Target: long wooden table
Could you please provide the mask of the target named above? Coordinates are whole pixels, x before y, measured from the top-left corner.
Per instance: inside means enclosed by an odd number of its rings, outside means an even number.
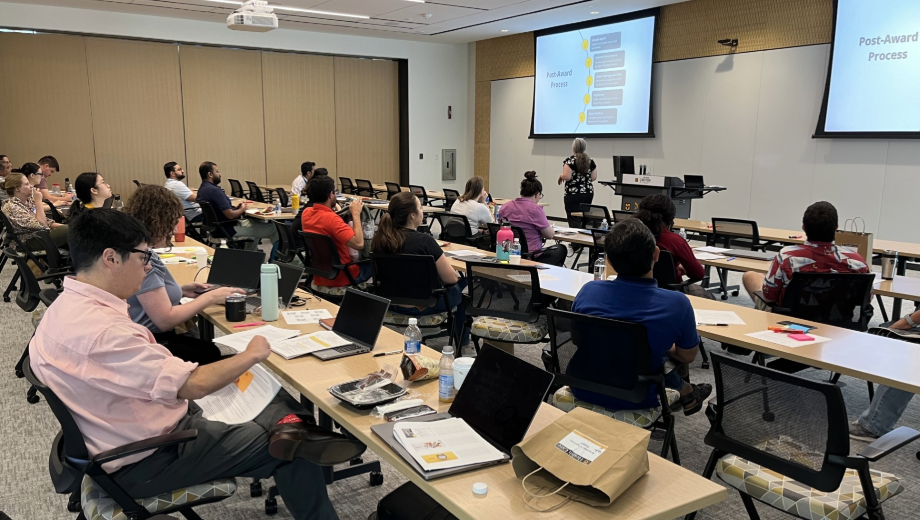
[[[264,363],[290,384],[307,399],[363,442],[374,452],[459,518],[466,520],[490,520],[496,518],[518,518],[606,520],[669,520],[722,501],[727,496],[725,488],[649,452],[650,471],[607,508],[596,508],[573,502],[554,512],[536,513],[524,506],[520,480],[515,477],[510,464],[489,467],[427,482],[396,453],[369,429],[382,421],[370,416],[368,411],[358,411],[343,404],[329,394],[328,387],[376,371],[386,365],[396,366],[400,360],[398,356],[373,357],[367,354],[323,362],[311,356],[287,360],[273,353]],[[443,413],[450,407],[437,400],[437,380],[411,384],[429,406]],[[528,432],[529,437],[563,415],[562,411],[543,404]],[[384,327],[374,349],[379,352],[402,350],[402,335]],[[225,319],[223,307],[218,305],[205,310],[202,316],[225,334],[235,331]],[[167,267],[180,284],[190,282],[197,268],[179,264],[171,264]],[[326,308],[334,315],[338,308],[333,304],[311,297],[304,309]],[[292,326],[281,319],[273,325],[307,333],[321,330],[318,325]],[[486,482],[489,487],[488,496],[477,499],[471,491],[474,482]],[[422,354],[437,358],[440,354],[424,346]],[[201,245],[188,238],[181,246]]]

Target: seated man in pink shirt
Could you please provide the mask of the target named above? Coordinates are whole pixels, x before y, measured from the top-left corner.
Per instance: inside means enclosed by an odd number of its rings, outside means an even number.
[[[90,455],[178,430],[198,429],[198,438],[186,443],[120,459],[102,466],[135,498],[144,498],[218,478],[241,476],[263,479],[273,476],[286,505],[297,520],[338,518],[328,498],[320,465],[331,465],[356,458],[365,446],[312,424],[300,406],[283,390],[253,422],[233,425],[207,420],[193,401],[223,388],[270,355],[269,342],[257,335],[244,352],[204,366],[182,361],[156,342],[148,329],[131,321],[125,299],[138,291],[149,268],[151,253],[146,229],[133,217],[115,210],[98,209],[81,214],[70,226],[68,240],[76,276],[64,279],[64,291],[47,311],[29,346],[30,365],[37,378],[50,387],[71,411],[85,439]]]

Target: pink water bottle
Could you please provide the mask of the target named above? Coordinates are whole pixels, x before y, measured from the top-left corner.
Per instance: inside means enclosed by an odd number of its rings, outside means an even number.
[[[514,237],[509,223],[505,222],[497,233],[496,238],[496,255],[499,261],[508,262]]]

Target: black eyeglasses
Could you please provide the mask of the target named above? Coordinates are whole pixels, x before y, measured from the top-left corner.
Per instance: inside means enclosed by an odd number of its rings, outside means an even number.
[[[148,265],[152,257],[153,251],[152,249],[147,249],[146,251],[142,250],[134,249],[128,249],[129,252],[134,253],[139,253],[144,255],[143,260],[143,264],[144,266]]]

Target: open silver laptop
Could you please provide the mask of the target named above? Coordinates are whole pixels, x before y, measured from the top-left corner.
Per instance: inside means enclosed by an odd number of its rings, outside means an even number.
[[[384,319],[390,303],[388,299],[353,289],[347,288],[344,297],[331,330],[341,337],[351,342],[352,344],[320,350],[311,354],[324,361],[354,355],[366,353],[372,351],[382,328]]]

